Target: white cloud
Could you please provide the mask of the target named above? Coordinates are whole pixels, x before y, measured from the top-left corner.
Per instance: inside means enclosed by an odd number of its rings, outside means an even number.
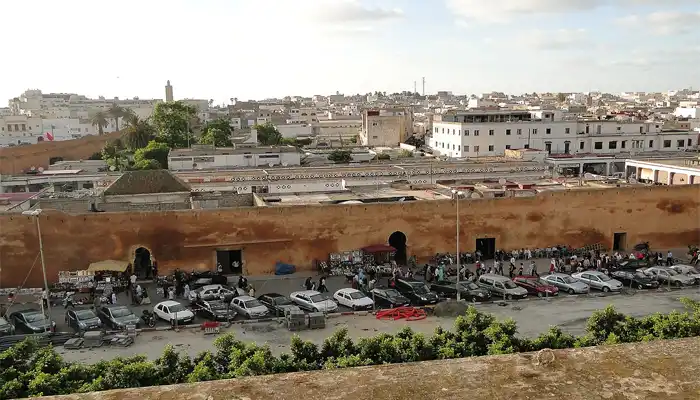
[[[403,17],[403,10],[396,8],[391,9],[387,8],[367,6],[357,0],[337,0],[333,1],[328,1],[324,2],[319,6],[314,7],[312,14],[315,20],[322,22],[364,22],[379,21],[399,18]]]
[[[522,35],[519,40],[524,43],[529,45],[539,50],[567,50],[588,44],[588,37],[585,29],[577,29],[573,30],[565,29],[550,31],[537,30],[529,32]]]
[[[687,12],[668,11],[664,12],[655,12],[645,15],[630,15],[619,19],[618,21],[621,25],[636,29],[650,29],[655,33],[661,35],[671,35],[689,33],[697,30],[700,25],[700,12],[687,13]]]

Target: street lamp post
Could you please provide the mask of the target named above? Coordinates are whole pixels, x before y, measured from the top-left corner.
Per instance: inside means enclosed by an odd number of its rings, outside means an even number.
[[[44,253],[43,248],[43,241],[41,232],[40,225],[39,217],[42,212],[42,209],[36,209],[22,212],[22,216],[23,215],[29,216],[34,218],[36,222],[38,237],[42,269],[44,284],[44,289],[46,293],[47,301],[47,310],[50,317],[51,314],[51,309],[50,294],[48,286]],[[42,298],[42,305],[43,303],[43,296]]]
[[[459,210],[459,203],[460,197],[464,193],[453,189],[452,192],[455,197],[456,205],[456,246],[457,252],[456,256],[457,260],[457,274],[456,291],[456,295],[457,301],[461,301],[460,288],[460,273],[461,269],[460,248],[459,244],[460,236]]]

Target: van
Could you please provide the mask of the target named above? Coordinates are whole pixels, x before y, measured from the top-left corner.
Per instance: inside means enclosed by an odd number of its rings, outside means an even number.
[[[478,278],[477,283],[479,286],[490,291],[495,299],[499,297],[509,300],[514,299],[522,299],[528,296],[527,290],[518,286],[511,280],[505,276],[493,274],[484,274]]]

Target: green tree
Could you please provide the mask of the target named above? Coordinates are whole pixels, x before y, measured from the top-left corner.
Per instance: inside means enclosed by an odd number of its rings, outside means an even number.
[[[327,156],[328,160],[332,161],[335,163],[348,163],[353,160],[352,159],[352,155],[350,151],[346,150],[334,150]]]
[[[155,136],[155,131],[152,125],[151,125],[145,120],[140,119],[135,115],[130,115],[125,121],[126,125],[124,130],[123,139],[124,143],[129,150],[133,151],[145,147]]]
[[[192,135],[192,131],[193,121],[197,121],[197,111],[195,107],[179,101],[173,102],[165,102],[156,104],[151,120],[154,127],[157,141],[164,143],[171,148],[184,148],[193,143],[194,139]]]
[[[410,151],[405,149],[403,149],[399,152],[398,157],[399,158],[411,158],[414,156],[413,152]]]
[[[282,135],[272,123],[268,122],[267,124],[261,125],[257,124],[252,127],[257,131],[258,142],[262,145],[269,145],[267,146],[279,145],[282,141]]]
[[[124,171],[129,165],[129,161],[123,144],[120,139],[115,139],[107,142],[103,148],[102,153],[102,158],[113,170],[120,171]]]
[[[104,130],[109,124],[108,119],[108,115],[102,111],[98,111],[91,115],[90,121],[93,127],[97,127],[99,135],[104,135]]]
[[[205,144],[210,144],[216,147],[228,147],[233,146],[231,139],[233,133],[233,129],[228,119],[220,118],[209,122],[205,125],[201,136],[199,142]]]
[[[134,154],[135,169],[158,169],[162,168],[167,169],[168,165],[168,155],[170,150],[166,144],[152,140],[144,147],[137,150]]]
[[[113,119],[115,123],[116,132],[117,131],[119,131],[119,122],[120,118],[124,117],[125,113],[125,109],[119,106],[115,103],[107,110],[107,115]]]

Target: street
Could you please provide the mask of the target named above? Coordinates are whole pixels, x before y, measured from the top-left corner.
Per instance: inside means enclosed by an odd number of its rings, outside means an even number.
[[[620,312],[637,317],[658,313],[668,313],[674,310],[684,310],[679,300],[682,296],[700,301],[700,291],[696,288],[679,291],[649,291],[628,295],[622,294],[603,297],[562,297],[549,300],[535,299],[501,306],[497,304],[483,304],[475,306],[481,311],[493,314],[499,318],[512,318],[518,323],[519,335],[531,337],[545,331],[551,326],[560,326],[564,331],[574,334],[583,334],[588,317],[596,310],[612,305]],[[217,335],[204,335],[198,328],[178,331],[169,331],[140,333],[133,345],[127,348],[117,348],[105,347],[93,350],[74,350],[56,349],[69,361],[91,363],[116,357],[142,354],[151,359],[157,358],[167,344],[171,344],[178,350],[193,356],[202,351],[212,350],[212,343]],[[401,321],[379,321],[372,315],[360,316],[340,316],[328,319],[326,329],[299,331],[301,339],[310,340],[319,345],[337,329],[347,328],[351,337],[355,339],[372,336],[383,332],[393,334],[406,326],[430,336],[437,326],[452,330],[455,317],[443,318],[431,316],[424,320],[411,322]],[[269,345],[274,355],[288,351],[292,334],[279,321],[236,325],[222,332],[232,332],[243,341]]]

